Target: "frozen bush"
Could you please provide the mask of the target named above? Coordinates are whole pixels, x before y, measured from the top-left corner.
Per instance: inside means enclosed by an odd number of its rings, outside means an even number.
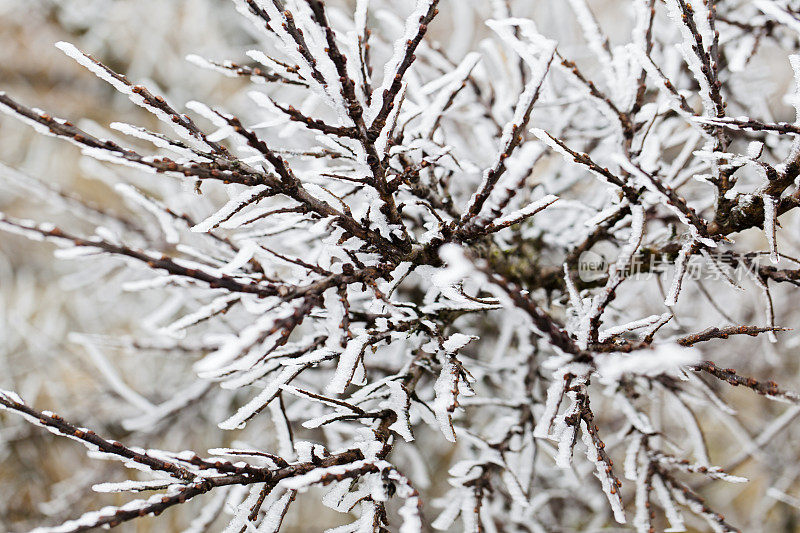
[[[135,471],[128,480],[98,479],[93,491],[146,494],[36,531],[78,531],[119,524],[203,499],[186,531],[279,531],[290,509],[310,507],[312,498],[350,518],[331,532],[462,528],[466,531],[593,531],[621,524],[641,532],[695,527],[727,532],[764,527],[779,502],[794,507],[798,468],[776,469],[781,460],[796,461],[792,423],[800,412],[800,397],[768,378],[789,378],[792,312],[791,289],[800,282],[797,232],[780,231],[800,203],[800,56],[777,55],[797,81],[787,98],[797,116],[781,122],[764,88],[783,74],[758,67],[760,48],[797,49],[800,15],[792,1],[626,0],[605,6],[619,17],[610,40],[586,0],[551,1],[555,15],[510,2],[356,0],[354,7],[328,6],[321,0],[236,0],[236,7],[259,43],[236,60],[190,55],[189,63],[250,83],[249,101],[175,102],[64,41],[55,46],[158,120],[156,128],[113,121],[106,130],[29,106],[12,94],[0,93],[0,109],[47,135],[75,144],[94,174],[119,196],[105,207],[4,166],[9,189],[35,192],[74,217],[75,226],[0,214],[0,229],[56,245],[58,257],[79,262],[83,306],[109,287],[146,293],[156,310],[122,309],[140,324],[128,338],[103,335],[102,323],[67,338],[83,349],[116,399],[123,435],[141,443],[161,431],[180,444],[201,432],[218,447],[186,451],[136,447],[29,405],[14,391],[0,392],[0,408],[86,446],[92,458],[116,461]],[[724,386],[738,386],[790,407],[751,419],[731,406]],[[733,472],[759,460],[760,500],[741,511],[730,500],[749,480]],[[120,351],[141,354],[140,367],[121,370],[108,355]],[[152,354],[191,360],[191,373],[162,368]],[[758,380],[717,364],[742,363]],[[146,372],[157,390],[136,390]],[[305,526],[336,526],[307,518]]]

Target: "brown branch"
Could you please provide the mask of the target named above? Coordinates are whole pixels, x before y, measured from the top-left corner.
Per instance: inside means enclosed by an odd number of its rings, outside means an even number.
[[[688,335],[677,339],[676,342],[683,346],[689,346],[714,339],[726,339],[733,335],[743,335],[756,336],[761,333],[767,332],[784,331],[788,331],[788,328],[780,328],[749,326],[732,326],[724,328],[711,327],[701,332]]]
[[[792,403],[800,403],[800,396],[796,393],[779,388],[778,384],[771,380],[765,382],[759,381],[751,377],[746,377],[738,375],[735,369],[729,368],[721,368],[711,361],[705,361],[691,368],[696,371],[704,372],[720,380],[728,383],[733,386],[744,386],[763,396],[771,397],[786,400]]]

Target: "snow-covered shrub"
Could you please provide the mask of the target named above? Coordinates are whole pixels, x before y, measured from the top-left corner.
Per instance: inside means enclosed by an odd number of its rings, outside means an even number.
[[[788,493],[799,472],[776,467],[783,457],[793,458],[791,425],[800,407],[758,418],[760,434],[728,403],[721,385],[743,386],[772,400],[797,404],[800,398],[773,382],[743,376],[716,363],[734,361],[761,375],[787,377],[790,342],[782,326],[791,325],[791,286],[800,282],[795,235],[778,231],[778,218],[800,205],[800,95],[788,95],[798,115],[786,123],[773,117],[766,88],[782,76],[759,66],[759,48],[797,49],[800,15],[790,1],[623,0],[605,6],[619,17],[610,40],[585,0],[551,0],[547,15],[523,2],[358,0],[353,7],[326,6],[322,0],[237,0],[236,5],[260,43],[235,61],[189,55],[190,63],[252,82],[248,101],[172,102],[64,41],[56,47],[164,123],[159,131],[125,123],[79,125],[0,92],[0,109],[82,150],[95,176],[119,196],[103,206],[4,167],[9,184],[45,196],[76,219],[73,227],[0,214],[0,229],[57,245],[57,256],[79,262],[82,299],[121,287],[159,304],[149,310],[123,308],[142,324],[130,337],[104,337],[102,327],[71,334],[121,401],[121,435],[140,442],[162,432],[180,444],[201,433],[217,447],[184,451],[143,448],[102,435],[0,390],[0,408],[85,445],[93,458],[119,461],[136,472],[126,481],[97,480],[94,491],[148,493],[39,531],[76,531],[115,525],[202,499],[187,530],[278,531],[290,508],[314,509],[310,500],[323,486],[322,504],[352,517],[334,532],[463,528],[467,531],[592,531],[624,523],[639,531],[696,527],[737,531],[729,512],[751,529],[764,523],[776,501],[798,504]],[[738,512],[723,484],[746,487],[747,478],[731,474],[753,458],[765,462],[759,503]],[[138,352],[137,364],[121,369],[108,358],[110,352]],[[131,387],[145,371],[158,386],[154,393]],[[800,94],[800,56],[779,57],[794,69]],[[742,335],[764,338],[758,350],[737,340]],[[308,517],[302,524],[318,529],[334,525]]]

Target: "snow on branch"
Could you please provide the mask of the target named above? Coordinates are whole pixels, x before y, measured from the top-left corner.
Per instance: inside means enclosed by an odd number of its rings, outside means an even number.
[[[800,200],[800,122],[787,118],[769,88],[786,85],[775,64],[791,66],[800,87],[800,59],[785,52],[797,47],[798,16],[790,3],[664,0],[510,2],[236,0],[244,30],[214,3],[201,0],[189,20],[202,43],[193,43],[167,1],[149,6],[147,36],[118,48],[119,30],[89,17],[73,44],[59,42],[57,47],[147,113],[109,118],[105,100],[91,99],[90,119],[64,119],[22,103],[33,97],[0,92],[0,111],[62,144],[31,143],[10,119],[7,147],[25,170],[0,164],[0,232],[0,348],[0,381],[37,402],[65,403],[76,418],[91,420],[97,434],[0,390],[0,454],[12,467],[0,491],[0,515],[21,498],[13,462],[22,453],[36,475],[70,474],[12,530],[77,531],[112,526],[172,509],[171,525],[191,531],[265,532],[323,526],[337,533],[462,528],[466,531],[573,531],[613,527],[736,530],[734,524],[781,529],[762,487],[788,495],[794,473],[759,466],[798,462],[792,423],[800,413],[791,355],[800,261],[790,253],[799,244],[792,226]],[[13,420],[13,415],[88,447],[90,459],[116,460],[136,473],[125,480],[82,464],[62,465]],[[69,516],[88,490],[114,494],[116,505]],[[20,237],[54,248],[65,266],[45,265]],[[61,85],[51,91],[50,105],[80,116],[86,102],[64,103]],[[73,351],[93,363],[76,377],[68,363]],[[64,23],[75,2],[67,1],[46,18]],[[234,33],[226,50],[214,50],[216,30]],[[203,53],[176,58],[164,42]],[[702,499],[724,482],[729,499]],[[65,185],[73,168],[81,170],[76,193]],[[796,86],[784,100],[800,115]],[[128,79],[137,78],[159,80],[159,91]],[[342,518],[316,513],[316,500]],[[762,304],[766,323],[752,325]]]

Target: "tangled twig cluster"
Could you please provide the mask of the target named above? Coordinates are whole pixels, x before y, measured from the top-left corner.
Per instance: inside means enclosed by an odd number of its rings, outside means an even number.
[[[113,186],[130,211],[101,207],[36,179],[13,174],[15,183],[46,195],[95,227],[93,234],[0,214],[0,229],[58,245],[58,255],[111,269],[123,260],[128,290],[163,292],[162,322],[135,340],[74,335],[93,354],[118,348],[194,358],[195,382],[153,404],[112,373],[111,385],[139,411],[122,422],[130,437],[152,431],[220,399],[233,407],[218,429],[239,432],[238,445],[204,451],[142,449],[103,437],[47,411],[37,411],[12,392],[0,392],[0,407],[88,447],[91,455],[143,471],[142,479],[93,485],[97,492],[157,491],[155,495],[91,512],[42,531],[77,531],[116,525],[210,495],[187,531],[207,531],[226,513],[227,531],[278,531],[291,506],[304,506],[302,492],[324,485],[324,505],[356,518],[335,532],[450,529],[458,518],[466,531],[587,531],[630,520],[638,531],[651,532],[667,524],[676,532],[703,520],[714,531],[738,530],[702,497],[709,484],[747,482],[732,473],[800,413],[794,406],[752,438],[719,392],[721,384],[740,385],[773,400],[798,403],[799,397],[771,381],[750,378],[705,359],[704,347],[740,334],[778,341],[773,291],[800,283],[799,261],[782,252],[798,241],[780,234],[778,218],[800,205],[800,96],[793,96],[795,123],[745,116],[764,108],[737,87],[762,45],[797,48],[800,14],[789,1],[625,0],[632,28],[628,42],[611,45],[585,0],[567,2],[584,40],[564,45],[505,0],[492,1],[487,34],[471,52],[455,57],[427,36],[445,9],[481,9],[419,0],[410,15],[394,1],[358,0],[352,12],[326,6],[322,0],[236,0],[236,6],[260,34],[260,48],[247,52],[252,64],[189,56],[194,64],[253,82],[250,109],[234,114],[224,107],[188,102],[190,113],[70,44],[57,43],[62,51],[172,129],[170,134],[116,122],[107,137],[0,93],[0,108],[42,132],[70,142],[92,159],[133,168]],[[743,441],[742,453],[721,469],[710,461],[718,452],[705,436],[708,412],[719,413]],[[611,257],[609,270],[590,278],[581,275],[586,252]],[[698,258],[721,282],[712,294],[688,267]],[[451,452],[447,490],[430,479],[432,464]],[[731,319],[755,291],[766,303],[763,320],[749,312]],[[764,233],[767,251],[733,241],[750,228]],[[800,56],[789,57],[800,92]],[[670,265],[658,272],[643,257]],[[270,431],[251,429],[265,417]]]

